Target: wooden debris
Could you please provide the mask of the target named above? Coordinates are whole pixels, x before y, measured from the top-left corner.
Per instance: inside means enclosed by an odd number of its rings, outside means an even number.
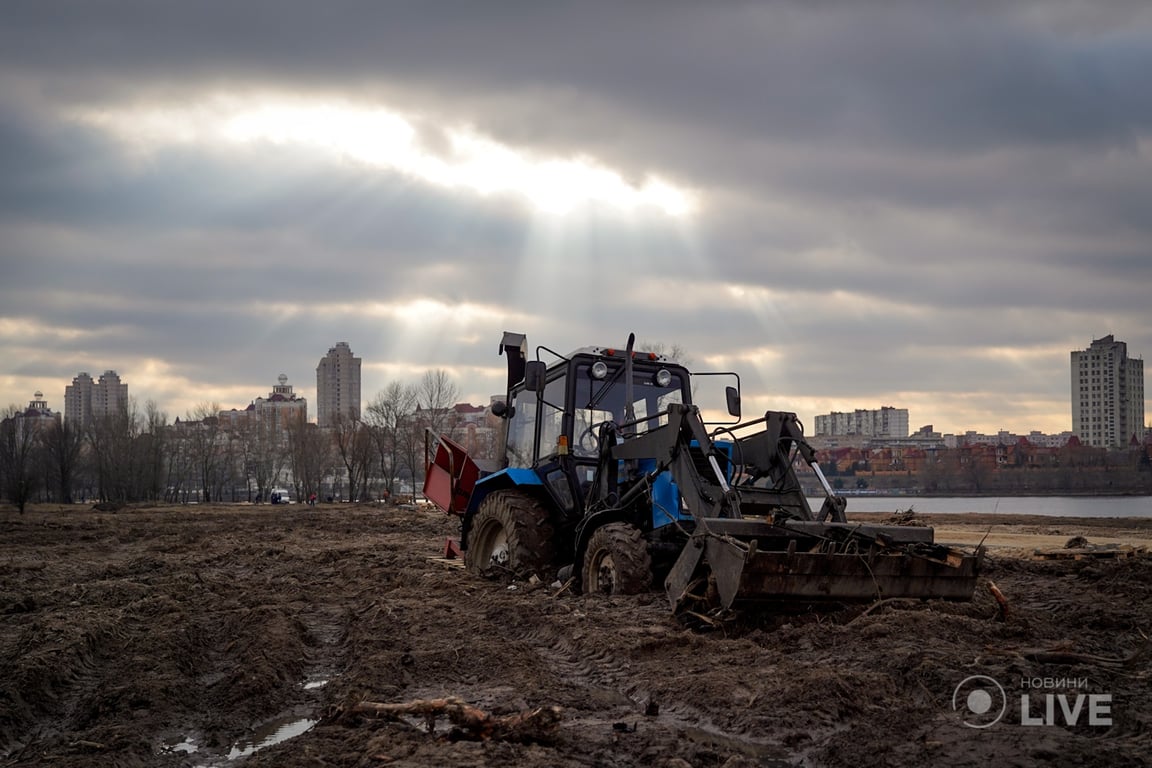
[[[1139,649],[1126,657],[1108,657],[1092,654],[1075,652],[1063,649],[1031,649],[1022,651],[1021,655],[1026,659],[1039,663],[1052,664],[1084,664],[1109,667],[1121,667],[1128,666],[1142,659],[1147,653],[1147,647]]]
[[[551,738],[561,719],[561,709],[554,706],[541,707],[506,716],[494,716],[455,697],[436,698],[403,703],[380,703],[365,701],[357,703],[346,711],[350,714],[371,714],[393,719],[406,715],[423,717],[429,732],[434,730],[436,719],[443,716],[459,729],[453,733],[454,737],[469,740],[493,740],[524,743],[547,741]]]
[[[554,598],[558,597],[567,591],[572,587],[575,582],[575,577],[569,577],[561,586],[551,597]]]
[[[463,569],[465,568],[465,564],[463,560],[458,558],[435,557],[431,556],[427,558],[431,562],[440,564],[454,568]]]
[[[1111,544],[1093,545],[1087,544],[1086,546],[1068,547],[1057,549],[1034,549],[1034,559],[1043,560],[1074,560],[1125,559],[1147,554],[1145,546],[1135,546],[1123,544]]]
[[[682,615],[693,617],[713,627],[723,627],[723,622],[715,618],[695,611],[685,610]]]
[[[1152,643],[1146,642],[1129,655],[1122,657],[1112,657],[1095,654],[1070,651],[1071,643],[1067,643],[1047,649],[1034,648],[1017,650],[1011,649],[993,651],[1000,655],[1010,656],[1042,664],[1065,665],[1086,665],[1106,667],[1116,669],[1131,666],[1148,658],[1152,653]]]
[[[988,586],[989,591],[998,604],[998,612],[997,617],[999,621],[1007,621],[1010,614],[1009,604],[1006,598],[996,584],[990,580]]]
[[[104,751],[109,748],[104,744],[87,740],[78,740],[73,742],[68,746],[74,750],[93,751]]]
[[[870,614],[874,611],[884,606],[892,604],[896,602],[910,602],[908,603],[918,602],[917,600],[910,598],[892,597],[894,598],[886,598],[875,601],[856,616],[846,623],[846,626],[852,624],[858,620]]]

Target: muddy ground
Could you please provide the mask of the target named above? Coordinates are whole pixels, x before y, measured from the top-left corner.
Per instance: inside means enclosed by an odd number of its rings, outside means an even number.
[[[1152,757],[1152,558],[1034,561],[1018,546],[996,545],[998,533],[1149,542],[1152,520],[953,518],[933,521],[957,537],[991,530],[992,548],[972,604],[902,603],[735,621],[716,628],[691,626],[670,616],[663,594],[615,598],[575,595],[549,585],[485,581],[436,558],[458,526],[433,510],[348,506],[170,507],[100,512],[85,508],[0,509],[0,766],[579,766],[802,766],[1148,765]],[[557,706],[560,722],[479,741],[460,740],[443,717],[430,733],[422,716],[392,719],[353,712],[359,702],[406,703],[453,696],[497,718]],[[994,580],[1010,603],[1009,620],[1000,621],[986,582]],[[1090,694],[1101,725],[1087,725]],[[1021,716],[1021,693],[1030,695],[1029,711]],[[1021,720],[1055,720],[1053,725],[1024,725]],[[1060,704],[1077,715],[1070,726]]]

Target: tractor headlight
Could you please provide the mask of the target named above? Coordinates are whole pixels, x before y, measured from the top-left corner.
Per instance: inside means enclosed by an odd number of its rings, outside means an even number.
[[[591,368],[591,374],[594,379],[600,380],[605,378],[608,372],[608,366],[602,361],[596,361]]]
[[[655,381],[658,386],[663,387],[669,386],[672,377],[670,372],[666,369],[660,369],[655,376]]]

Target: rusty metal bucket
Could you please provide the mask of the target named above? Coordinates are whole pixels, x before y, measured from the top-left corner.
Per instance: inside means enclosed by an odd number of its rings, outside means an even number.
[[[967,601],[973,596],[983,552],[968,553],[933,544],[931,528],[904,528],[896,526],[854,526],[848,523],[785,522],[782,526],[754,520],[698,519],[696,528],[665,582],[666,593],[675,612],[694,601],[725,609],[747,604],[798,604],[866,602],[894,597]]]

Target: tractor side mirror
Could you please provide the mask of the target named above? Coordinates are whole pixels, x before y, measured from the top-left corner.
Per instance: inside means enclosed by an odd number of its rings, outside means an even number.
[[[546,364],[541,361],[530,361],[526,363],[524,380],[526,389],[534,392],[538,395],[543,394],[546,376]]]
[[[725,391],[728,413],[738,420],[741,416],[741,397],[737,388],[733,386],[727,386]]]

